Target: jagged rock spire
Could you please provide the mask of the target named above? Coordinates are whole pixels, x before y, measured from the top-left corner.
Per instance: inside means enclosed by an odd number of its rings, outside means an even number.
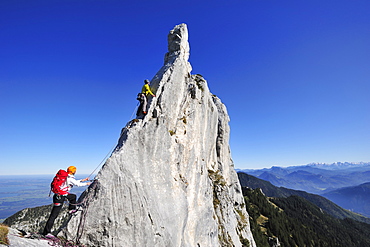
[[[188,61],[190,53],[189,52],[190,50],[188,40],[188,32],[186,24],[182,24],[175,26],[175,27],[168,35],[168,53],[166,53],[165,58],[165,64],[173,62],[172,61],[172,59],[178,56],[182,55],[184,60]]]
[[[153,78],[152,85],[156,95],[150,102],[148,113],[144,119],[130,122],[123,132],[125,136],[120,138],[118,147],[107,161],[97,176],[99,182],[95,189],[85,194],[89,199],[85,213],[71,219],[64,233],[67,238],[78,238],[83,244],[94,246],[180,246],[189,247],[200,246],[204,247],[215,246],[242,246],[242,242],[249,242],[251,247],[255,245],[249,226],[248,215],[246,211],[240,185],[231,159],[229,147],[229,118],[225,107],[217,97],[210,93],[206,81],[199,75],[190,75],[188,34],[186,25],[182,24],[175,27],[168,36],[168,52],[165,57],[165,64]]]

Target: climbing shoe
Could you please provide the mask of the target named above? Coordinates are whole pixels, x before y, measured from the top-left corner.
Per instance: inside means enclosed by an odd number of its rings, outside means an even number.
[[[67,213],[72,214],[73,214],[77,212],[79,210],[76,209],[72,209],[74,210],[71,210]]]
[[[46,235],[45,234],[45,238],[51,238],[49,239],[56,238],[53,234],[49,233]]]

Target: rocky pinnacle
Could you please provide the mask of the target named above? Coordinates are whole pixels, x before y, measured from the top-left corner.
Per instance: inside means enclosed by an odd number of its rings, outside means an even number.
[[[151,81],[151,86],[156,96],[149,100],[148,114],[142,119],[130,121],[122,131],[117,147],[97,175],[98,183],[79,199],[86,199],[87,205],[83,212],[71,218],[66,229],[61,233],[69,239],[73,238],[88,246],[157,246],[176,247],[255,246],[249,224],[249,217],[246,211],[241,189],[231,157],[229,143],[229,118],[225,105],[214,95],[210,92],[206,80],[200,75],[191,75],[191,66],[188,61],[189,53],[188,33],[186,24],[180,24],[170,31],[168,38],[168,51],[165,56],[164,64]]]

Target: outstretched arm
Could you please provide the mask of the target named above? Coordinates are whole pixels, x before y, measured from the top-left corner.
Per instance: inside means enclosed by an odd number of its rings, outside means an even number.
[[[90,182],[86,183],[83,183],[83,181],[87,181],[89,179],[87,178],[81,180],[77,180],[74,178],[68,178],[70,184],[72,184],[74,186],[87,186],[91,184]]]
[[[151,90],[150,86],[146,84],[145,87],[147,91],[147,93],[148,91],[150,95],[151,94],[154,98],[155,96],[155,95]]]

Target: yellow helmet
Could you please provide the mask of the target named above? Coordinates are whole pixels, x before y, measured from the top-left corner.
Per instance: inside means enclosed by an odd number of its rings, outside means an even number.
[[[67,173],[70,174],[75,174],[75,173],[77,169],[75,166],[69,166],[67,169]]]

